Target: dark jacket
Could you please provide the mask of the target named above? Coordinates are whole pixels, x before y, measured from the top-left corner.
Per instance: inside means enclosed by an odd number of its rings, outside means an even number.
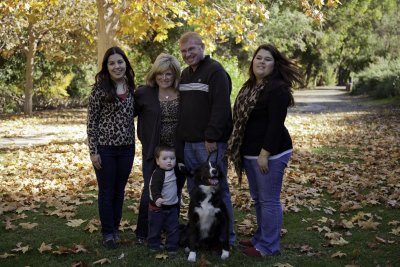
[[[166,201],[162,204],[168,206],[177,204],[179,200],[178,198],[177,185],[177,179],[174,170],[167,171],[157,167],[152,174],[151,179],[149,185],[150,198],[150,202],[154,207],[157,199],[162,198]]]
[[[161,111],[159,99],[159,91],[158,87],[141,86],[134,92],[135,102],[135,116],[138,116],[137,127],[137,135],[142,145],[142,154],[143,160],[151,160],[154,156],[154,151],[156,147],[160,142],[161,116]],[[183,144],[177,138],[175,142],[176,155],[179,162],[183,162]]]
[[[231,81],[229,76],[220,63],[206,56],[200,63],[194,73],[190,66],[184,69],[181,76],[180,93],[180,112],[178,130],[178,134],[182,140],[189,142],[200,142],[204,141],[215,142],[226,142],[229,138],[232,131],[232,118],[230,101]]]
[[[288,90],[282,90],[283,84],[276,84],[269,88],[267,87],[272,83],[267,83],[260,95],[252,112],[247,122],[241,150],[241,156],[258,156],[262,148],[270,152],[272,156],[278,154],[287,150],[292,149],[292,141],[288,131],[284,124],[286,117],[288,108],[290,101],[290,96]]]

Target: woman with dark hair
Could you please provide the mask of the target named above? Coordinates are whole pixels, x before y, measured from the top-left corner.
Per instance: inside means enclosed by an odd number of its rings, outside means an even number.
[[[118,46],[107,49],[102,62],[102,67],[95,77],[95,83],[89,98],[87,128],[90,157],[96,174],[99,191],[98,196],[98,205],[103,237],[103,245],[107,248],[116,248],[116,243],[119,239],[118,234],[118,229],[121,221],[125,187],[133,165],[135,148],[134,119],[134,72],[126,55]]]
[[[147,75],[145,79],[146,85],[138,87],[135,93],[135,113],[138,117],[137,135],[142,145],[142,170],[144,182],[140,203],[136,232],[137,243],[141,244],[147,239],[149,226],[148,224],[149,194],[149,183],[153,172],[157,166],[154,154],[155,148],[160,145],[164,145],[175,148],[178,162],[183,162],[183,146],[178,143],[176,136],[176,128],[178,123],[179,103],[179,93],[178,91],[181,71],[179,61],[172,55],[161,53],[156,59]],[[177,169],[176,172],[178,188],[178,197],[179,195],[185,181],[184,177]]]
[[[246,247],[243,251],[248,256],[260,257],[280,254],[280,234],[283,214],[280,199],[280,195],[284,172],[292,153],[292,140],[284,124],[288,107],[293,105],[294,101],[291,88],[297,83],[302,85],[300,72],[296,64],[289,60],[272,45],[267,44],[259,46],[253,56],[249,69],[249,78],[244,84],[239,92],[234,105],[233,113],[234,129],[228,144],[228,157],[232,161],[241,183],[243,168],[247,176],[251,197],[254,202],[257,220],[257,230],[251,240],[242,240],[238,243]]]

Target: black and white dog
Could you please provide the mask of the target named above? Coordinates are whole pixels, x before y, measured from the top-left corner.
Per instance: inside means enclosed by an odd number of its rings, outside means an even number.
[[[223,201],[220,189],[219,182],[222,177],[216,163],[212,162],[209,159],[195,170],[194,175],[195,187],[191,196],[188,214],[188,225],[186,232],[187,243],[189,250],[188,262],[196,262],[196,251],[199,246],[204,246],[208,248],[222,248],[221,259],[227,259],[229,256],[229,220],[226,207]]]

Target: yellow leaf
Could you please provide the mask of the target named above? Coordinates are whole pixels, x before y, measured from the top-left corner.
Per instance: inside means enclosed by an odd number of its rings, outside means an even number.
[[[87,251],[87,249],[82,245],[74,245],[72,249],[74,252],[75,253],[83,252],[86,253]]]
[[[38,249],[38,250],[41,254],[46,251],[51,251],[52,249],[52,244],[50,244],[46,245],[43,241],[41,245]]]
[[[372,221],[372,218],[367,221],[362,221],[358,222],[358,225],[363,229],[370,229],[375,230],[379,229],[377,227],[380,223]]]
[[[16,244],[17,248],[11,250],[17,252],[21,251],[24,255],[30,248],[30,246],[29,245],[23,246],[21,246],[22,243],[20,242]]]
[[[345,240],[341,237],[338,239],[333,239],[329,241],[329,244],[332,245],[342,246],[348,244],[349,242]]]
[[[39,224],[35,223],[19,223],[20,226],[24,229],[31,229],[37,226]]]
[[[87,221],[85,220],[79,219],[75,219],[73,220],[69,220],[68,224],[67,222],[66,224],[71,227],[77,227],[81,225],[83,223]]]
[[[347,254],[345,253],[341,253],[343,252],[339,251],[331,255],[331,258],[341,258],[347,256]]]
[[[157,259],[160,259],[165,260],[169,257],[168,256],[167,254],[158,254],[154,257]]]

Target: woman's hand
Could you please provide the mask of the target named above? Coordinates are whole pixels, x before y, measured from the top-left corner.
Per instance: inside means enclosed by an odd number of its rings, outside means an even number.
[[[263,174],[267,174],[268,172],[268,160],[270,153],[267,151],[263,149],[262,149],[257,159],[257,163],[260,169],[260,172]]]
[[[96,169],[101,169],[101,158],[99,154],[92,154],[94,155],[90,155],[90,159],[93,165]]]

